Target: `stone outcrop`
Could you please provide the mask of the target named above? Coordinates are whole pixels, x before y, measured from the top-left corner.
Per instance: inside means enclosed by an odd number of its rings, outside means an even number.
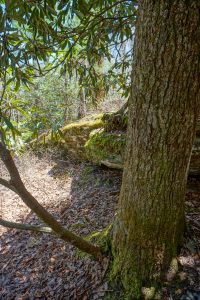
[[[88,140],[85,145],[86,155],[89,160],[95,163],[105,165],[111,168],[123,169],[124,154],[126,137],[126,131],[127,117],[122,116],[121,121],[119,115],[113,122],[113,115],[104,117],[105,122],[104,127],[100,130],[91,132]],[[196,137],[194,142],[192,154],[190,163],[189,174],[193,176],[200,176],[200,122],[197,125]],[[119,129],[121,125],[122,130]]]
[[[59,143],[62,148],[71,156],[76,159],[79,160],[87,159],[86,153],[85,150],[85,145],[87,142],[89,138],[90,134],[93,130],[97,130],[103,127],[104,123],[102,119],[102,115],[92,116],[94,117],[87,119],[87,118],[75,123],[71,123],[71,124],[65,126],[62,130],[61,138],[59,139]]]
[[[91,161],[98,164],[103,164],[109,167],[121,169],[123,166],[124,155],[124,151],[126,139],[126,133],[123,131],[117,131],[107,132],[103,127],[101,130],[97,131],[92,131],[90,135],[88,140],[85,145],[86,157]]]
[[[87,159],[85,149],[84,147],[89,138],[90,133],[94,130],[100,129],[104,126],[103,113],[99,115],[95,115],[88,117],[83,118],[79,121],[68,124],[62,128],[60,130],[57,134],[45,133],[39,136],[38,139],[34,139],[29,145],[32,149],[36,149],[46,147],[50,147],[57,146],[63,149],[66,154],[75,159],[79,161]]]
[[[94,163],[106,165],[108,167],[112,168],[123,169],[124,152],[126,136],[126,132],[118,132],[108,133],[101,131],[96,133],[94,132],[91,133],[90,138],[85,145],[86,150],[87,158]],[[198,136],[195,140],[194,144],[190,163],[189,174],[193,176],[200,176],[200,139]]]
[[[33,141],[32,144],[47,144],[45,145],[53,144],[57,144],[71,157],[77,160],[88,160],[96,164],[103,165],[112,168],[123,169],[124,153],[126,138],[127,115],[104,114],[87,117],[77,122],[69,124],[62,128],[59,135],[55,136],[50,135],[41,135],[37,141]],[[190,166],[190,175],[200,176],[200,125],[197,126],[197,136],[194,143]]]

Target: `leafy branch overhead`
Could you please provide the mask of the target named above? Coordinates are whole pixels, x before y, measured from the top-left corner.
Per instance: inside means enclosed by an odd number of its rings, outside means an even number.
[[[1,77],[5,79],[3,84],[8,84],[13,80],[17,90],[21,83],[28,84],[32,77],[43,75],[60,66],[61,68],[61,73],[68,72],[70,76],[75,72],[85,87],[94,86],[97,91],[104,86],[107,90],[111,84],[123,88],[125,91],[127,87],[127,73],[129,75],[125,70],[129,71],[132,49],[132,40],[134,33],[134,25],[136,16],[137,8],[136,4],[132,1],[128,0],[114,1],[55,1],[56,0],[32,1],[19,0],[15,1],[1,1],[0,10],[0,45],[1,49],[0,58],[0,69]],[[108,61],[110,65],[104,73],[101,72],[99,67],[103,59]],[[115,67],[124,71],[122,72],[116,72]],[[127,47],[126,51],[123,50]]]

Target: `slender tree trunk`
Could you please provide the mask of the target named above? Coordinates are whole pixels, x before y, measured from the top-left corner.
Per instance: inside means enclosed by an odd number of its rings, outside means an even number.
[[[114,259],[113,272],[121,281],[131,299],[141,299],[140,291],[142,286],[147,286],[157,280],[169,264],[172,258],[176,256],[178,246],[182,241],[185,222],[184,213],[184,201],[187,171],[189,164],[197,116],[200,104],[199,64],[200,38],[200,19],[199,15],[200,1],[192,0],[157,1],[149,0],[140,0],[139,5],[139,14],[137,22],[131,94],[129,105],[129,120],[126,158],[118,211],[113,231],[113,253]]]
[[[80,90],[80,98],[78,110],[78,118],[83,118],[86,114],[86,105],[85,94],[85,90],[81,85]]]
[[[64,75],[64,103],[65,105],[63,115],[64,122],[66,122],[70,117],[70,113],[69,108],[70,106],[68,94],[68,85],[67,74],[65,70],[63,77]]]

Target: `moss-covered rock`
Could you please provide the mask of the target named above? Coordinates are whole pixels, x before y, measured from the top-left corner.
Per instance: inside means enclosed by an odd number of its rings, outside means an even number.
[[[122,132],[117,131],[113,132],[108,132],[104,130],[106,129],[102,129],[98,131],[92,131],[90,135],[88,140],[85,145],[86,157],[91,161],[98,164],[102,164],[115,168],[119,168],[119,169],[123,168],[123,160],[125,143],[126,139],[126,135],[125,132],[120,131]]]
[[[104,124],[103,118],[103,114],[99,114],[91,116],[83,118],[79,121],[68,124],[59,130],[56,134],[50,133],[45,133],[39,136],[38,139],[33,140],[29,145],[34,149],[38,149],[40,147],[51,147],[56,145],[60,148],[63,149],[66,154],[77,160],[87,159],[84,146],[87,141],[88,141],[90,133],[94,130],[99,128],[103,128]]]
[[[62,131],[61,137],[59,141],[59,143],[66,151],[69,155],[79,160],[86,159],[85,149],[84,147],[86,142],[88,141],[90,133],[95,129],[101,128],[104,126],[104,122],[102,120],[102,115],[98,115],[88,119],[82,119],[81,121],[74,123],[69,124],[62,128],[61,133]]]
[[[88,160],[98,164],[103,164],[108,167],[120,169],[123,169],[124,152],[126,136],[127,118],[127,114],[119,114],[107,113],[87,117],[77,122],[71,123],[62,128],[57,134],[42,134],[38,139],[31,142],[30,144],[35,148],[42,145],[46,145],[47,146],[56,144],[66,152],[66,154],[77,160]],[[194,143],[189,173],[196,176],[200,176],[200,126],[198,123],[197,130],[197,136]]]

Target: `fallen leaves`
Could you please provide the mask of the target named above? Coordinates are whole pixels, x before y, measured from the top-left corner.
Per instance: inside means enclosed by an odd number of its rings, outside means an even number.
[[[23,232],[1,228],[0,255],[0,265],[1,269],[0,280],[0,300],[43,300],[47,299],[70,300],[99,300],[110,295],[115,299],[122,299],[118,290],[109,286],[105,277],[109,262],[107,257],[100,263],[78,253],[72,246],[53,236],[37,233]],[[70,161],[59,163],[47,160],[40,160],[34,157],[30,157],[18,163],[19,168],[27,187],[37,198],[62,224],[83,236],[103,229],[113,220],[121,184],[122,172],[85,164],[76,164]],[[179,269],[176,275],[169,278],[169,282],[166,282],[157,295],[159,299],[164,300],[175,299],[188,300],[200,299],[200,186],[200,181],[191,178],[188,183],[188,190],[186,200],[186,213],[188,232],[178,260],[179,264]],[[2,212],[5,219],[29,223],[36,225],[42,224],[37,217],[27,208],[15,194],[0,187],[0,197],[2,201]],[[0,172],[5,172],[0,165]]]
[[[96,291],[103,283],[104,276],[108,266],[108,260],[104,259],[101,263],[91,260],[88,256],[79,257],[77,250],[63,241],[52,236],[38,233],[22,232],[14,230],[1,229],[1,255],[0,266],[2,271],[0,284],[1,288],[0,293],[0,299],[5,300],[14,299],[18,300],[23,299],[90,299],[101,299],[100,295],[103,295],[103,291]],[[101,230],[109,224],[113,217],[118,196],[117,192],[112,195],[112,191],[119,190],[121,179],[121,172],[109,170],[105,168],[99,168],[82,164],[74,164],[70,162],[67,164],[59,164],[34,158],[28,159],[19,164],[20,171],[27,187],[50,212],[68,228],[73,228],[78,233],[83,236],[98,230]],[[2,190],[3,198],[3,215],[5,219],[29,223],[36,225],[42,224],[37,217],[24,206],[16,195],[8,191]],[[59,173],[59,179],[49,171],[53,167],[55,173]],[[87,181],[84,177],[84,170],[87,169]],[[72,176],[66,175],[66,172],[72,174]],[[56,168],[62,171],[55,172]],[[110,177],[114,178],[110,181]]]

